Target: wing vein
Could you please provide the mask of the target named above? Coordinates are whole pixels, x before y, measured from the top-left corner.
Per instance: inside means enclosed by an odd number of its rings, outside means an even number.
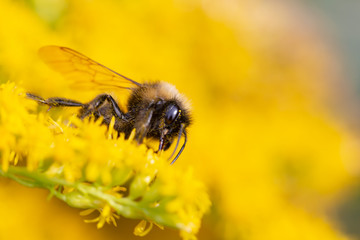
[[[57,46],[46,46],[39,49],[39,54],[42,59],[49,67],[63,75],[69,82],[70,86],[84,87],[86,85],[87,88],[94,89],[108,90],[117,89],[125,89],[129,90],[141,86],[141,84],[116,72],[101,64],[70,48]]]

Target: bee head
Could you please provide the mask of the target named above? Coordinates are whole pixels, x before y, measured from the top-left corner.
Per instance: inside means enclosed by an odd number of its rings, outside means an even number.
[[[185,141],[182,147],[179,152],[175,158],[172,162],[173,162],[178,158],[185,146],[186,141],[186,129],[190,123],[190,119],[189,114],[187,109],[183,107],[181,102],[177,99],[173,99],[171,100],[158,100],[157,104],[161,110],[160,124],[158,128],[160,136],[159,151],[166,150],[169,148],[173,141],[173,140],[177,138],[177,142],[174,151],[171,155],[170,160],[176,152],[180,140],[183,134],[185,136]]]
[[[154,127],[159,131],[160,136],[166,137],[168,140],[177,136],[181,128],[181,125],[183,125],[183,132],[190,123],[190,119],[189,119],[187,111],[181,108],[180,104],[175,100],[158,100],[156,104],[157,104],[156,111],[156,115],[157,121],[159,125]]]
[[[190,105],[184,96],[178,92],[174,86],[165,82],[156,82],[152,83],[143,83],[140,87],[135,89],[129,99],[128,106],[130,113],[134,115],[135,123],[135,128],[141,128],[141,126],[148,124],[149,127],[145,137],[159,140],[159,146],[158,153],[169,148],[175,139],[177,139],[175,149],[172,155],[174,155],[176,150],[183,135],[185,139],[184,143],[173,161],[173,162],[178,158],[185,146],[186,140],[186,128],[191,124],[190,113]],[[148,119],[149,123],[146,123],[146,119]]]

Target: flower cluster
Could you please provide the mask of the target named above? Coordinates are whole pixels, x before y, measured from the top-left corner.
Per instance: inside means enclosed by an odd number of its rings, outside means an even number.
[[[97,227],[101,228],[105,223],[112,223],[116,226],[116,219],[120,216],[133,219],[142,219],[134,231],[135,235],[144,236],[154,224],[179,229],[184,239],[194,238],[199,228],[202,216],[208,210],[210,203],[208,196],[202,183],[194,179],[191,168],[183,171],[170,166],[168,162],[156,154],[144,144],[137,144],[133,139],[133,134],[127,139],[113,129],[113,123],[108,127],[101,124],[101,119],[96,121],[89,119],[82,121],[74,116],[65,120],[59,119],[55,121],[44,111],[38,111],[37,103],[26,98],[24,90],[11,83],[0,85],[0,146],[1,166],[0,175],[13,179],[22,184],[31,187],[47,188],[50,193],[73,207],[87,209],[80,214],[86,215],[96,210],[100,213],[98,217],[86,222],[97,222]]]

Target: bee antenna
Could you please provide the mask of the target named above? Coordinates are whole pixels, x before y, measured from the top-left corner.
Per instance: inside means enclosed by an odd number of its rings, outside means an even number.
[[[185,125],[182,125],[181,130],[179,133],[179,135],[177,143],[175,148],[174,151],[169,159],[171,159],[175,152],[177,148],[182,134],[184,134],[184,142],[182,146],[176,156],[172,161],[170,164],[172,165],[179,157],[184,149],[187,141],[187,136],[185,131],[183,131],[183,126]]]

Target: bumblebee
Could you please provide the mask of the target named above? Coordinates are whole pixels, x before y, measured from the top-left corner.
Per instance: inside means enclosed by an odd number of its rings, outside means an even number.
[[[106,93],[98,95],[91,101],[87,103],[83,103],[70,99],[58,97],[54,97],[46,99],[30,93],[27,94],[28,97],[42,104],[46,104],[50,107],[80,107],[78,117],[82,119],[91,116],[96,118],[103,117],[103,124],[109,125],[112,118],[115,118],[114,130],[124,133],[127,139],[134,128],[135,130],[135,138],[138,143],[142,143],[145,138],[156,140],[159,144],[157,152],[167,151],[176,138],[176,146],[169,159],[172,164],[176,161],[184,149],[187,141],[187,134],[186,129],[191,124],[190,107],[185,97],[179,93],[177,89],[172,85],[166,82],[159,81],[155,82],[139,83],[124,76],[104,66],[76,51],[66,47],[54,46],[46,46],[39,49],[39,54],[41,59],[50,67],[54,70],[60,73],[70,82],[72,86],[78,89],[98,89],[106,91],[123,90],[130,91],[130,95],[127,101],[127,112],[124,111],[115,100],[112,95]],[[184,136],[184,141],[180,149],[175,156],[181,137]]]

